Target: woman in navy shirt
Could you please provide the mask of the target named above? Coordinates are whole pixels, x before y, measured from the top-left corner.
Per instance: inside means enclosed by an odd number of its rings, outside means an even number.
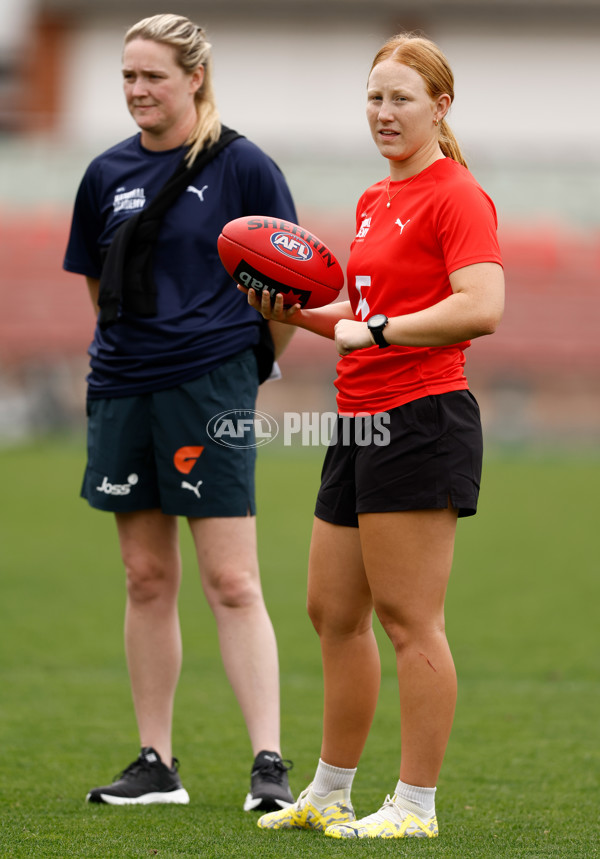
[[[279,747],[279,684],[276,640],[262,595],[256,548],[254,482],[253,414],[259,381],[258,358],[268,336],[262,319],[239,292],[219,261],[216,243],[223,225],[234,218],[259,213],[297,221],[293,200],[279,168],[256,145],[238,135],[195,173],[193,164],[223,137],[213,91],[210,47],[203,30],[184,17],[169,14],[143,19],[126,33],[123,55],[123,80],[127,106],[140,131],[93,159],[85,174],[77,195],[64,268],[85,276],[98,319],[91,348],[88,382],[88,461],[81,493],[93,508],[114,512],[127,579],[126,652],[142,752],[113,784],[90,790],[87,800],[119,805],[158,802],[188,803],[171,749],[173,702],[182,659],[177,599],[181,573],[177,516],[187,517],[196,548],[203,589],[216,619],[225,669],[243,712],[255,757],[245,809],[278,809],[293,801]],[[152,239],[146,239],[147,272],[136,271],[136,252],[144,242],[141,224],[130,243],[122,244],[114,266],[115,234],[132,216],[142,216],[177,167],[190,167],[177,198],[161,212]],[[291,329],[278,323],[268,323],[276,356],[285,346]],[[214,430],[223,414],[241,430],[226,437]],[[136,297],[132,284],[140,275],[143,295]]]

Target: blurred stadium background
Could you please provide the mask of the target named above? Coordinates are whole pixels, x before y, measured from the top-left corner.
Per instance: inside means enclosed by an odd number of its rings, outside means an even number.
[[[392,0],[212,0],[205,3],[129,0],[0,0],[0,444],[83,425],[86,353],[94,322],[83,280],[61,270],[73,198],[82,174],[92,156],[135,130],[121,94],[120,53],[124,31],[139,18],[167,10],[188,15],[207,29],[214,51],[217,96],[223,120],[261,145],[283,168],[296,199],[301,222],[325,239],[344,262],[352,235],[356,200],[366,186],[386,175],[386,166],[372,144],[364,117],[364,85],[373,54],[383,39],[402,29],[421,30],[440,44],[455,70],[456,100],[449,118],[475,175],[497,203],[508,290],[507,314],[497,335],[475,343],[467,356],[468,378],[481,403],[488,439],[500,445],[594,446],[600,439],[600,117],[593,94],[600,76],[600,0]],[[334,345],[299,333],[281,362],[287,382],[262,386],[260,406],[276,417],[286,410],[334,410]]]

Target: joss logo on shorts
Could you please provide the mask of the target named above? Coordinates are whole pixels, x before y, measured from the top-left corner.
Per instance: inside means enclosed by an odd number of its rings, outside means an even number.
[[[101,485],[96,487],[96,491],[113,496],[122,496],[129,495],[132,488],[137,484],[139,479],[137,474],[133,473],[127,477],[127,482],[123,484],[114,484],[110,482],[106,476],[104,476]]]

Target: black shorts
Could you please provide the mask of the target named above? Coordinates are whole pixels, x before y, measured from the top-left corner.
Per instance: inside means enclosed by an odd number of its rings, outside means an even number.
[[[219,367],[197,379],[168,390],[128,397],[88,400],[88,460],[81,493],[92,507],[117,513],[160,508],[165,514],[192,517],[241,517],[255,514],[255,472],[256,450],[253,421],[258,385],[257,365],[253,350],[249,349],[235,356]]]
[[[479,408],[473,395],[467,389],[444,394],[420,398],[385,413],[363,417],[338,417],[336,432],[325,457],[315,512],[317,517],[333,524],[356,527],[359,513],[401,511],[448,508],[449,502],[462,517],[476,514],[481,475],[483,447]]]

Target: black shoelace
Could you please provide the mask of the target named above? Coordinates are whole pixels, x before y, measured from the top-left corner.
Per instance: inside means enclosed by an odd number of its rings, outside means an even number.
[[[116,778],[121,779],[127,777],[134,776],[141,771],[148,772],[160,762],[158,761],[153,763],[148,761],[146,758],[141,755],[121,772]],[[179,761],[177,758],[173,758],[173,765],[171,769],[177,771],[179,767]]]
[[[255,767],[255,772],[259,772],[261,776],[264,780],[280,783],[282,775],[293,768],[293,764],[291,760],[276,759],[272,760],[264,760],[259,765]]]

